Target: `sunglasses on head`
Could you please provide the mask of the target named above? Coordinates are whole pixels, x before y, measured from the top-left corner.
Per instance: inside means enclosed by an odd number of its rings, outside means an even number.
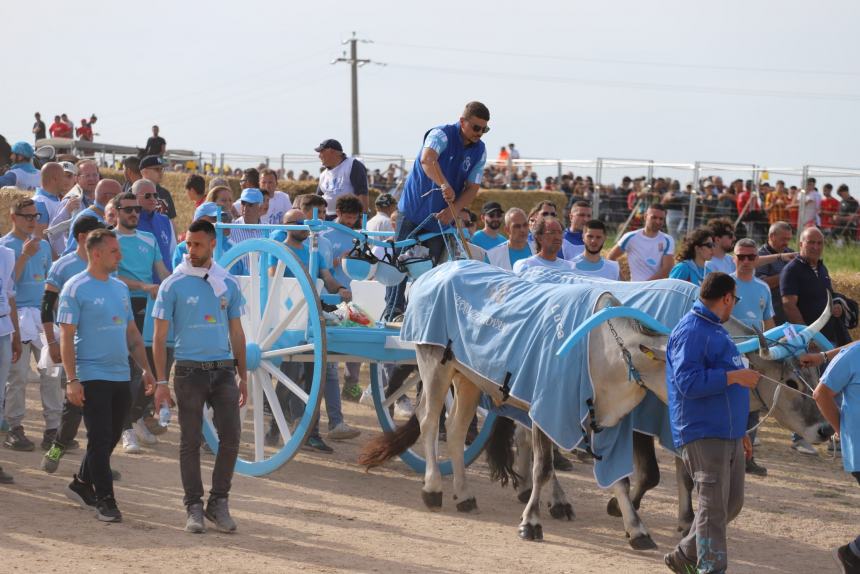
[[[38,213],[34,214],[27,214],[16,212],[15,211],[15,215],[24,219],[29,222],[36,220],[39,216]]]
[[[753,261],[757,259],[758,255],[756,254],[735,254],[735,255],[739,261]]]
[[[119,208],[119,211],[121,211],[126,214],[139,213],[141,212],[141,207],[139,206],[127,206]]]

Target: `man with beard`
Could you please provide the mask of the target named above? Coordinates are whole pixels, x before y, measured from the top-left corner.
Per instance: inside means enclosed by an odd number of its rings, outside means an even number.
[[[584,251],[571,261],[575,272],[582,275],[603,278],[615,281],[620,280],[620,270],[618,262],[608,260],[600,255],[606,238],[606,229],[604,223],[598,220],[589,220],[584,227],[583,242]]]
[[[481,218],[485,226],[473,235],[470,242],[487,251],[505,242],[506,238],[499,231],[501,226],[504,213],[500,204],[496,202],[488,202],[483,205],[482,209]]]
[[[516,262],[513,267],[513,272],[519,274],[531,267],[545,267],[561,271],[573,271],[571,263],[557,256],[561,247],[563,232],[562,224],[555,217],[542,217],[536,223],[533,230],[534,237],[538,251],[536,255]]]

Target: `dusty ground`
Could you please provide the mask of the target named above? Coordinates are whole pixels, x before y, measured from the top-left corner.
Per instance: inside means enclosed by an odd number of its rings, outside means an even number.
[[[595,486],[589,465],[581,464],[560,478],[578,513],[574,522],[558,522],[546,517],[544,543],[522,543],[515,534],[522,508],[511,491],[489,483],[482,459],[469,469],[481,512],[473,515],[457,514],[450,499],[450,477],[442,513],[429,513],[419,501],[420,478],[398,460],[369,474],[355,464],[358,448],[378,427],[371,409],[348,403],[347,419],[364,431],[360,438],[335,445],[334,455],[305,453],[266,478],[236,477],[230,503],[240,530],[235,534],[185,534],[178,464],[178,431],[173,425],[158,445],[138,455],[116,454],[113,465],[124,474],[115,491],[125,519],[122,524],[102,524],[66,499],[62,492],[80,460],[80,451],[69,453],[54,476],[38,470],[41,452],[17,453],[0,447],[0,465],[15,476],[16,484],[0,487],[0,572],[296,572],[551,572],[666,572],[661,556],[675,543],[675,484],[670,457],[661,452],[662,484],[643,501],[643,515],[660,550],[638,553],[627,546],[620,520],[604,513],[608,495]],[[739,519],[729,527],[731,572],[837,572],[829,550],[856,535],[860,489],[841,469],[841,461],[800,455],[789,449],[787,432],[767,423],[757,457],[771,471],[768,478],[747,480],[746,505]],[[43,432],[36,389],[31,390],[26,430],[34,440]],[[204,457],[205,473],[211,472],[213,457]]]

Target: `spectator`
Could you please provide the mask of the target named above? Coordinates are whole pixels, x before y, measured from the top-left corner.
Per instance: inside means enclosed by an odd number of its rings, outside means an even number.
[[[552,176],[547,176],[545,179],[544,188],[543,186],[543,191],[556,191],[556,185],[555,180]]]
[[[760,257],[777,255],[776,260],[757,267],[755,273],[756,277],[764,282],[771,289],[771,299],[774,310],[775,323],[781,325],[787,321],[783,309],[780,288],[780,274],[790,260],[789,256],[792,252],[788,245],[793,235],[793,231],[789,223],[781,221],[772,224],[769,229],[767,243],[760,248],[758,253]]]
[[[486,202],[482,207],[481,219],[483,223],[483,228],[475,232],[471,237],[470,242],[487,251],[505,242],[508,239],[498,231],[501,227],[504,213],[500,204],[496,202]]]
[[[166,151],[166,140],[159,135],[159,127],[156,125],[152,125],[152,136],[147,141],[144,149],[140,157],[155,156],[162,157]]]
[[[87,216],[94,217],[99,221],[103,223],[107,223],[106,214],[106,209],[111,199],[121,192],[121,186],[114,180],[110,179],[106,179],[98,182],[95,190],[93,203],[87,208],[77,212],[71,220],[70,229],[74,228],[75,223],[78,218]],[[76,239],[73,234],[70,234],[63,255],[70,253],[76,250],[78,245]]]
[[[143,178],[140,168],[140,158],[133,156],[128,156],[122,162],[125,181],[123,188],[124,192],[130,191],[133,183]]]
[[[147,179],[141,179],[133,184],[132,191],[137,198],[141,209],[138,225],[138,229],[152,234],[157,241],[162,260],[167,269],[172,271],[172,255],[176,247],[176,237],[172,223],[168,217],[158,211],[158,196],[155,183]]]
[[[513,143],[509,143],[508,146],[510,151],[509,152],[510,159],[515,160],[519,160],[520,158],[520,154],[519,150],[515,149],[515,144]]]
[[[499,153],[497,157],[497,164],[500,169],[507,169],[507,163],[510,155],[506,147],[502,146]]]
[[[614,281],[620,280],[620,267],[616,261],[610,261],[601,256],[606,237],[606,226],[601,220],[589,220],[584,225],[584,251],[570,261],[576,274],[602,278]]]
[[[187,178],[184,186],[188,200],[191,201],[195,208],[200,206],[206,199],[206,187],[205,180],[201,175],[191,174]]]
[[[820,213],[821,229],[825,235],[830,236],[834,233],[834,225],[835,217],[839,211],[840,207],[840,201],[832,196],[833,187],[831,183],[827,183],[822,187],[823,197],[820,202]]]
[[[763,209],[759,193],[750,187],[740,192],[737,196],[737,206],[738,214],[742,214],[741,219],[746,225],[748,230],[748,234],[754,238],[758,238],[763,232],[762,226],[768,220]],[[761,192],[765,194],[767,193],[768,184],[764,181],[761,185]]]
[[[326,139],[315,149],[325,170],[320,175],[317,194],[323,196],[327,203],[326,220],[335,220],[336,201],[340,196],[355,195],[360,201],[365,213],[368,208],[367,170],[363,163],[356,158],[347,156],[339,142],[333,139]]]
[[[675,257],[677,262],[672,268],[669,274],[669,278],[678,279],[690,282],[696,285],[701,285],[704,280],[706,263],[711,259],[714,249],[714,240],[712,230],[707,227],[699,227],[686,236],[680,249]]]
[[[140,171],[143,178],[152,182],[155,186],[158,197],[158,209],[163,213],[171,220],[175,219],[177,213],[172,195],[169,190],[160,185],[163,178],[163,173],[168,164],[162,157],[154,155],[150,155],[143,158],[140,162]]]
[[[11,150],[11,164],[6,172],[15,174],[16,178],[15,186],[19,189],[24,190],[34,190],[41,185],[41,178],[39,170],[33,164],[34,151],[32,146],[28,142],[19,141],[12,145]]]
[[[851,196],[849,188],[846,184],[841,184],[837,190],[837,193],[841,199],[839,210],[834,220],[837,228],[836,234],[852,239],[857,238],[857,225],[860,209],[860,205],[856,199]]]
[[[56,162],[48,162],[42,166],[41,173],[42,186],[37,188],[33,196],[39,215],[37,227],[38,234],[41,235],[55,217],[61,206],[61,198],[69,188],[74,176],[65,170],[61,164]],[[51,243],[55,259],[63,252],[65,245],[61,234],[56,234],[54,238],[48,238]],[[71,169],[75,169],[73,165],[69,164]]]
[[[63,121],[59,115],[56,115],[52,124],[49,129],[49,132],[52,138],[72,138],[72,128],[67,123]]]
[[[376,214],[366,222],[366,230],[373,232],[394,232],[394,226],[391,220],[391,216],[396,210],[396,202],[391,194],[384,193],[379,195],[375,201]],[[374,246],[372,249],[373,254],[378,258],[382,258],[385,253],[385,248],[381,246]],[[372,238],[383,241],[388,237],[381,237],[377,236]]]
[[[212,202],[219,206],[224,214],[230,214],[232,220],[232,191],[227,185],[220,185],[215,187],[211,187],[206,197],[206,202]]]
[[[258,188],[247,188],[242,191],[240,198],[241,216],[233,222],[237,224],[250,224],[255,225],[260,223],[260,219],[264,209],[263,205],[264,199],[263,193]],[[257,229],[233,229],[231,233],[231,241],[236,244],[249,239],[262,238],[268,235],[263,230]]]
[[[558,257],[563,238],[563,228],[559,220],[554,217],[542,217],[536,221],[533,232],[537,250],[536,255],[517,261],[513,266],[513,272],[518,274],[532,267],[543,267],[563,271],[573,271],[573,264]]]
[[[508,241],[487,251],[487,262],[510,271],[518,261],[526,259],[535,254],[535,250],[529,240],[529,229],[528,218],[522,209],[514,207],[507,211],[504,218]]]
[[[632,281],[645,281],[666,278],[672,266],[673,256],[675,251],[674,240],[671,236],[661,231],[666,217],[666,210],[660,203],[649,206],[645,214],[645,225],[643,229],[628,232],[623,235],[607,256],[609,260],[616,261],[622,254],[626,253]]]
[[[46,137],[46,124],[42,121],[40,113],[36,111],[35,116],[35,122],[32,128],[32,133],[34,134],[35,142]]]
[[[562,255],[564,259],[571,261],[585,251],[583,235],[585,225],[592,217],[592,208],[589,202],[582,200],[575,202],[570,209],[569,216],[570,224],[569,228],[565,231],[562,246]]]
[[[73,122],[68,118],[67,114],[63,113],[60,118],[61,122],[64,123],[67,129],[68,136],[67,137],[71,138],[75,128]]]
[[[277,189],[278,181],[278,175],[276,171],[265,167],[260,173],[260,183],[259,187],[268,199],[268,207],[265,213],[261,218],[263,223],[274,224],[280,224],[283,219],[283,215],[292,208],[292,203],[288,194]]]
[[[816,226],[820,224],[819,216],[821,200],[821,196],[816,187],[816,178],[808,178],[806,182],[805,195],[798,194],[796,197],[796,202],[798,206],[799,215],[802,207],[802,221],[798,222],[801,228],[812,226]],[[801,197],[804,205],[800,206]]]
[[[54,227],[69,220],[70,227],[72,221],[81,210],[91,207],[95,201],[95,192],[100,176],[97,165],[93,160],[81,160],[76,164],[77,174],[75,178],[75,185],[65,194],[58,210],[50,222],[50,226]],[[68,245],[69,241],[69,231],[63,231],[61,240],[64,246],[63,254],[69,253]],[[104,222],[103,217],[99,215],[98,220]],[[54,247],[59,249],[59,244]]]
[[[728,274],[735,272],[735,265],[731,253],[735,238],[734,226],[731,220],[727,218],[712,219],[708,224],[714,237],[714,247],[712,257],[705,265],[705,270],[706,274],[711,272],[718,271]]]
[[[673,238],[677,239],[684,236],[687,220],[687,212],[689,205],[689,199],[690,195],[689,191],[681,190],[679,182],[675,181],[662,196],[661,202],[666,208],[666,227],[668,232]],[[692,183],[687,183],[687,189],[692,189]]]
[[[785,188],[784,181],[778,180],[773,190],[768,193],[765,198],[765,206],[768,216],[768,220],[771,225],[780,221],[789,221],[789,215],[788,206],[791,201]]]
[[[85,119],[81,119],[81,125],[76,130],[76,134],[79,140],[93,142],[93,132],[92,128],[87,119],[83,118]]]

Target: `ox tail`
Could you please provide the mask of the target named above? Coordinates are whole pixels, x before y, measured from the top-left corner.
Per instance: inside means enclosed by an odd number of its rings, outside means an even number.
[[[510,481],[514,489],[517,489],[522,478],[514,469],[515,458],[513,446],[516,424],[513,420],[499,415],[495,420],[492,431],[485,446],[486,458],[490,473],[490,480],[499,482],[503,488]]]
[[[357,462],[368,469],[381,465],[392,458],[401,454],[417,442],[421,432],[418,417],[414,415],[405,423],[397,427],[394,431],[386,432],[371,439],[362,449]]]

